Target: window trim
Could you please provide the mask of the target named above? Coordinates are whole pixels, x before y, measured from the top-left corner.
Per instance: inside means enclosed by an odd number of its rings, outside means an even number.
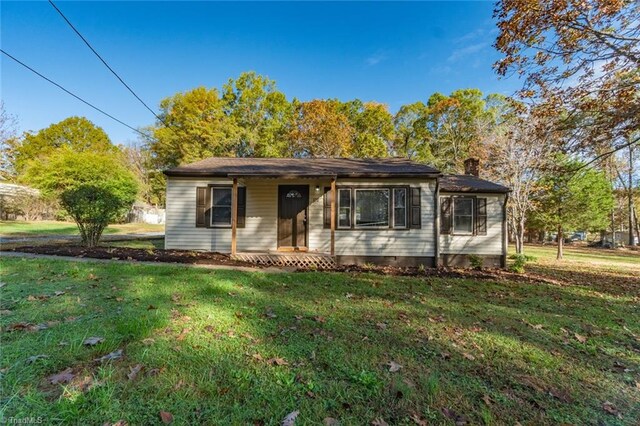
[[[352,229],[354,224],[353,222],[354,198],[354,192],[351,187],[342,187],[340,188],[336,188],[336,229]],[[340,208],[341,210],[340,201],[340,191],[349,191],[349,206],[347,207],[349,210],[348,219],[349,217],[349,226],[340,226]]]
[[[231,228],[232,217],[233,193],[232,185],[209,185],[209,188],[211,200],[209,208],[210,208],[210,220],[209,227],[214,228]],[[213,213],[215,208],[214,203],[213,191],[217,189],[231,190],[231,205],[228,206],[231,211],[229,223],[213,223],[214,217]],[[226,205],[222,207],[227,207]]]
[[[411,208],[409,198],[411,196],[409,187],[400,187],[396,186],[394,187],[390,187],[392,196],[392,204],[391,209],[392,215],[390,225],[395,229],[405,229],[409,228],[409,223],[408,210]],[[396,208],[395,191],[397,190],[403,190],[405,195],[404,212],[404,226],[396,226],[395,220],[396,218]]]
[[[462,195],[460,196],[452,196],[451,217],[451,235],[468,236],[475,236],[475,228],[476,224],[475,211],[475,196]],[[465,231],[456,231],[455,223],[456,211],[455,211],[457,199],[463,199],[471,201],[471,211],[470,215],[471,221],[471,229],[469,232]]]
[[[412,187],[408,185],[377,185],[373,186],[363,185],[355,185],[351,186],[336,186],[336,230],[342,231],[355,230],[374,230],[372,231],[388,230],[407,231],[412,229],[409,222],[410,218],[409,216],[411,189]],[[360,189],[369,190],[389,190],[390,195],[389,210],[389,226],[378,226],[374,227],[360,226],[355,226],[355,192]],[[394,222],[395,206],[395,200],[393,193],[395,188],[400,188],[405,189],[405,227],[397,227],[393,226]],[[339,190],[350,190],[351,194],[350,219],[350,227],[339,227],[339,217],[340,203]]]

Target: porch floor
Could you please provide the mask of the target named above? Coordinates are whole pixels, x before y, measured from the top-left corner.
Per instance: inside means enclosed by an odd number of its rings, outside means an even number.
[[[324,268],[333,268],[337,266],[334,256],[325,253],[315,252],[279,252],[275,251],[261,252],[256,252],[247,251],[235,253],[231,258],[264,266],[289,267],[326,269]]]

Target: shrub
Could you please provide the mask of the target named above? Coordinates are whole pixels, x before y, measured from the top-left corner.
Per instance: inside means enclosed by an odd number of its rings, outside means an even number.
[[[127,212],[135,199],[135,190],[129,193],[117,192],[110,189],[91,185],[82,185],[76,188],[64,191],[61,195],[61,202],[63,206],[79,227],[83,244],[89,247],[93,247],[97,245],[104,230],[108,224]]]
[[[509,270],[516,273],[525,273],[525,265],[529,262],[537,260],[534,256],[529,256],[521,253],[519,254],[513,254],[508,257],[513,260],[513,262],[510,267]]]
[[[472,268],[474,269],[478,269],[478,270],[482,268],[484,261],[484,260],[481,256],[474,254],[472,254],[468,256],[469,262]]]

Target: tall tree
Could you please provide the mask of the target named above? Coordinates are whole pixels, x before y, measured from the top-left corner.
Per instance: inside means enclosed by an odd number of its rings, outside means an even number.
[[[393,119],[394,129],[393,151],[394,155],[408,158],[409,159],[417,159],[420,155],[420,151],[426,146],[427,140],[427,136],[426,127],[424,122],[426,114],[426,107],[424,103],[420,102],[416,102],[411,104],[401,106]]]
[[[507,205],[507,213],[509,224],[515,235],[516,253],[524,253],[524,234],[530,214],[536,207],[535,195],[540,189],[540,179],[550,159],[549,150],[550,141],[549,126],[544,126],[527,116],[513,118],[494,128],[483,140],[484,148],[492,154],[487,157],[485,169],[490,177],[508,186],[511,190]]]
[[[585,167],[585,163],[559,155],[554,162],[558,165],[547,172],[540,180],[540,189],[537,199],[539,206],[536,212],[538,221],[556,229],[557,233],[557,259],[563,259],[563,244],[566,230],[575,230],[600,231],[608,228],[609,214],[613,207],[613,194],[610,181],[605,174],[590,167]]]
[[[556,116],[559,111],[569,111],[562,122],[563,127],[570,129],[569,147],[575,151],[586,151],[597,158],[607,156],[613,152],[640,141],[640,135],[631,136],[640,126],[640,3],[633,0],[499,0],[494,15],[498,20],[499,33],[495,45],[505,56],[494,65],[500,76],[515,72],[525,77],[525,84],[521,92],[523,98],[532,100],[537,107],[535,111],[539,115]]]
[[[34,133],[26,133],[15,149],[14,167],[19,176],[23,173],[27,164],[34,160],[43,160],[60,149],[67,148],[75,152],[117,153],[118,149],[111,142],[105,131],[84,117],[70,117]]]
[[[357,158],[385,157],[389,155],[389,149],[392,142],[394,129],[393,124],[393,116],[390,114],[386,105],[374,102],[363,102],[357,99],[340,104],[339,109],[347,118],[353,131],[352,134],[352,143],[351,154]]]
[[[11,180],[15,177],[15,171],[14,167],[16,148],[19,144],[17,133],[17,118],[13,115],[8,113],[5,108],[4,102],[0,100],[0,179]]]
[[[290,155],[298,157],[345,157],[351,155],[353,130],[346,115],[339,111],[339,102],[330,100],[314,100],[306,102],[294,102],[294,119],[292,129],[289,135]]]
[[[176,166],[182,163],[194,162],[212,156],[234,156],[236,152],[236,144],[238,129],[234,122],[225,114],[224,103],[216,89],[210,89],[199,87],[183,93],[179,93],[162,100],[160,105],[162,121],[157,122],[150,130],[153,137],[146,143],[156,167],[162,169]]]
[[[443,172],[462,172],[464,160],[470,156],[483,156],[477,150],[481,137],[492,125],[495,118],[493,111],[487,110],[487,103],[481,91],[477,89],[463,89],[454,91],[449,97],[439,93],[435,93],[429,98],[424,122],[428,138],[428,149],[422,149],[422,159],[433,164]]]
[[[265,157],[280,157],[286,154],[287,145],[286,138],[293,116],[292,106],[283,93],[277,90],[275,82],[254,72],[244,72],[236,80],[231,79],[223,86],[223,98],[225,111],[234,121],[238,128],[237,135],[236,156]]]

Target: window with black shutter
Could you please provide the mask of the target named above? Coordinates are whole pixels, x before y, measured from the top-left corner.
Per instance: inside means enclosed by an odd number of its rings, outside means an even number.
[[[487,235],[487,198],[476,198],[475,219],[475,227],[476,235]]]
[[[420,188],[411,188],[411,220],[410,222],[411,228],[421,228],[421,192]]]
[[[323,197],[323,228],[331,228],[331,197],[332,195],[330,187],[325,187]]]
[[[210,207],[211,203],[209,187],[196,187],[196,227],[208,227],[210,222]]]
[[[237,214],[237,228],[244,228],[246,221],[246,187],[238,187],[238,191]]]
[[[452,226],[452,197],[440,197],[440,215],[441,213],[440,222],[440,234],[450,234]]]

